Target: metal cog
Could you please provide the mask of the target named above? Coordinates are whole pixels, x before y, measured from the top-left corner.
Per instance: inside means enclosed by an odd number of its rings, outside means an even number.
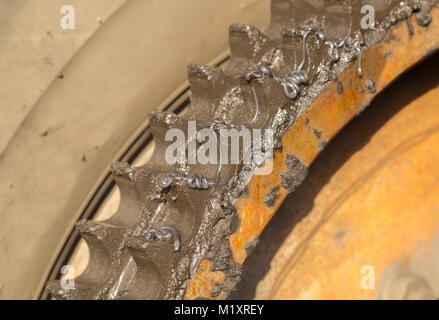
[[[188,76],[192,93],[190,106],[182,117],[169,112],[155,112],[150,115],[150,126],[155,142],[154,155],[147,165],[137,168],[125,163],[114,163],[110,169],[121,194],[120,206],[114,216],[105,222],[79,221],[76,228],[90,249],[90,260],[86,270],[75,282],[75,289],[63,289],[58,281],[48,281],[46,288],[55,299],[148,299],[227,298],[239,281],[242,271],[242,262],[236,260],[230,249],[229,238],[243,222],[237,215],[234,203],[246,190],[246,184],[253,175],[258,165],[228,165],[221,168],[217,183],[206,186],[207,181],[214,181],[219,165],[168,165],[165,161],[165,151],[169,143],[165,141],[166,132],[175,127],[187,133],[189,120],[196,120],[198,129],[209,128],[215,119],[221,119],[223,123],[238,125],[249,123],[252,114],[258,115],[248,128],[271,128],[276,132],[275,147],[279,150],[283,148],[281,140],[287,129],[291,127],[328,84],[334,82],[339,75],[361,57],[353,50],[340,48],[338,61],[334,62],[328,55],[328,47],[318,37],[306,36],[307,29],[294,27],[307,27],[323,32],[331,42],[349,35],[357,47],[367,47],[384,36],[389,28],[429,5],[429,1],[406,1],[403,6],[397,1],[387,1],[377,14],[381,20],[373,34],[374,40],[366,37],[359,27],[361,1],[307,1],[271,0],[271,23],[266,34],[249,25],[235,24],[229,28],[231,58],[225,68],[188,65]],[[288,99],[278,79],[263,74],[249,82],[245,75],[266,65],[280,78],[285,78],[304,58],[302,53],[304,37],[306,41],[306,61],[302,67],[309,77],[309,85],[301,85],[297,100]],[[282,187],[291,193],[305,179],[308,165],[292,156],[288,158],[289,174],[282,177]],[[191,281],[201,268],[219,276],[209,296],[201,296],[196,292],[188,292]],[[162,176],[170,173],[180,177],[161,187]],[[277,198],[265,198],[268,205]],[[249,252],[253,245],[249,243],[245,249]]]

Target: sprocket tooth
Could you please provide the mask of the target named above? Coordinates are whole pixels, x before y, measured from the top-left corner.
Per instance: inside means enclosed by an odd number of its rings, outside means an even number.
[[[266,97],[265,87],[262,83],[267,83],[267,81],[274,82],[271,78],[266,80],[254,80],[250,83],[243,78],[240,85],[244,103],[243,109],[240,111],[241,115],[233,114],[232,117],[236,117],[240,116],[242,123],[250,123],[254,118],[255,120],[250,127],[257,128],[263,128],[266,123],[270,117],[271,112],[268,108],[267,95]],[[255,98],[252,89],[256,95],[256,100]],[[278,87],[279,85],[277,82],[276,84]]]
[[[139,175],[136,167],[132,166],[129,163],[117,161],[113,163],[112,163],[110,167],[111,174],[115,177],[120,177],[132,182],[135,182]]]
[[[171,129],[175,129],[180,130],[185,136],[188,128],[187,126],[187,122],[175,114],[171,112],[163,111],[154,111],[149,115],[151,132],[153,136],[155,142],[155,146],[154,153],[152,157],[149,162],[158,166],[162,166],[165,161],[166,150],[173,141],[166,141],[166,135]],[[177,166],[168,165],[171,168],[177,169]]]
[[[323,26],[328,40],[334,41],[338,39],[342,39],[349,35],[352,32],[350,31],[359,29],[360,23],[360,18],[354,18],[355,11],[359,13],[362,5],[360,1],[348,0],[343,1],[333,0],[326,0],[324,3],[324,10],[323,14],[325,15],[324,26]]]
[[[265,128],[272,122],[274,117],[278,111],[287,105],[289,100],[287,99],[279,82],[269,77],[266,77],[258,81],[254,81],[250,84],[244,80],[241,85],[241,86],[247,110],[252,110],[247,113],[253,115],[256,110],[256,102],[251,89],[253,87],[255,90],[259,107],[258,117],[252,127],[257,128]]]
[[[209,97],[212,93],[218,95],[218,93],[214,92],[215,88],[213,85],[214,84],[221,81],[221,77],[223,73],[223,69],[213,66],[207,66],[195,64],[191,64],[187,65],[188,79],[191,86],[192,96]]]
[[[168,174],[178,173],[167,166],[158,166],[152,163],[148,163],[140,168],[135,168],[136,172],[135,179],[129,180],[130,175],[125,174],[116,178],[116,180],[121,192],[121,198],[120,205],[115,215],[107,221],[109,223],[127,227],[140,227],[146,231],[151,228],[159,228],[164,224],[179,226],[185,238],[192,237],[196,231],[197,223],[200,220],[199,213],[195,208],[201,208],[207,197],[200,197],[199,193],[189,188],[187,182],[178,180],[172,183],[169,187],[163,188],[160,183],[162,178]],[[131,168],[128,164],[122,166]],[[127,169],[130,174],[133,169]],[[144,244],[140,242],[141,247]],[[150,191],[149,194],[145,190]]]
[[[144,215],[144,219],[141,223],[143,232],[146,232],[152,229],[158,230],[165,225],[169,225],[177,227],[180,233],[182,251],[188,241],[196,235],[201,218],[201,209],[208,199],[210,192],[205,190],[192,190],[185,181],[176,181],[168,188],[162,190],[156,199],[144,201],[144,205],[143,209]],[[172,242],[166,242],[146,241],[141,237],[132,243],[132,247],[141,250],[152,250],[150,254],[154,254],[154,250],[166,248],[167,252],[172,252]],[[155,183],[158,183],[158,178]]]
[[[153,157],[148,161],[152,165],[162,169],[158,171],[181,172],[188,163],[191,163],[196,155],[196,150],[192,146],[196,146],[197,134],[201,130],[210,128],[212,124],[212,118],[208,121],[204,121],[196,115],[194,119],[181,118],[170,112],[154,112],[150,117],[150,124],[153,135],[156,142]],[[181,152],[171,152],[168,148],[171,146]],[[184,142],[187,149],[180,147]],[[168,133],[168,141],[165,140]],[[171,128],[175,131],[170,132]]]
[[[131,166],[127,163],[116,162],[112,164],[110,169],[116,184],[119,189],[120,195],[120,201],[119,206],[114,214],[107,222],[126,227],[130,227],[138,223],[138,218],[142,211],[142,197],[140,191],[136,182],[139,176],[137,168]]]
[[[64,300],[71,299],[72,297],[72,290],[66,290],[61,287],[61,282],[58,280],[50,280],[45,284],[45,289],[50,293],[51,297],[56,299],[57,300]]]
[[[96,221],[83,219],[77,222],[75,227],[81,236],[89,236],[94,238],[100,241],[107,241],[118,236],[118,234],[123,228],[115,226],[104,222],[98,222]]]
[[[269,29],[268,33],[273,37],[280,37],[280,33],[281,29],[288,25],[292,24],[292,4],[291,0],[271,0],[271,20]]]
[[[154,111],[150,113],[149,117],[151,130],[154,137],[164,137],[167,131],[167,130],[175,128],[182,129],[185,127],[185,124],[182,118],[181,118],[174,113],[166,111]]]
[[[288,28],[284,28],[281,32],[282,36],[282,49],[284,60],[285,58],[285,63],[289,66],[294,70],[296,70],[300,63],[302,58],[302,44],[303,36],[295,32],[293,26]]]
[[[231,117],[228,113],[229,110],[239,110],[241,113],[244,106],[240,86],[240,81],[238,77],[232,77],[221,69],[212,67],[207,67],[196,65],[190,65],[188,68],[189,77],[192,91],[191,104],[189,108],[188,114],[193,114],[194,120],[208,124],[215,118],[223,119],[228,122],[234,122],[238,119]],[[203,110],[202,114],[197,110]]]
[[[130,300],[146,300],[159,299],[161,296],[161,291],[163,286],[162,279],[165,277],[164,270],[160,270],[157,264],[146,254],[137,250],[129,248],[128,251],[131,258],[129,267],[132,274],[129,284],[127,284],[125,288],[120,288],[117,299]]]
[[[97,300],[102,298],[101,291],[97,286],[85,284],[75,279],[73,283],[74,283],[74,287],[70,289],[68,288],[63,288],[60,280],[49,280],[46,284],[45,289],[50,293],[51,297],[57,300]]]
[[[321,20],[321,17],[324,12],[324,3],[328,0],[291,0],[291,14],[296,26],[311,25],[309,26],[314,27],[312,24],[316,23],[319,20]],[[334,0],[340,3],[340,0]]]
[[[155,226],[154,221],[159,217],[159,221],[164,221],[168,224],[181,226],[184,234],[190,236],[194,231],[194,227],[199,219],[197,212],[194,208],[199,208],[206,199],[190,189],[185,181],[176,181],[168,188],[163,189],[160,184],[161,179],[168,174],[179,173],[171,166],[158,166],[153,163],[149,162],[146,165],[136,168],[124,163],[116,163],[112,165],[112,172],[115,176],[115,180],[120,191],[120,205],[116,212],[107,222],[114,225],[130,227],[142,225],[145,229],[160,227],[160,224]],[[158,160],[163,164],[163,158]],[[145,190],[150,190],[149,195]],[[159,156],[164,157],[163,153]]]
[[[77,222],[74,228],[85,241],[89,249],[89,262],[87,267],[81,277],[88,281],[98,282],[104,280],[98,267],[103,265],[109,268],[111,265],[110,255],[118,248],[116,244],[121,236],[122,228],[118,227],[117,228],[103,223],[85,219]]]
[[[243,24],[231,24],[229,31],[229,38],[231,54],[231,60],[226,70],[230,73],[235,74],[244,73],[256,68],[259,61],[261,60],[270,41],[265,35],[254,26]]]
[[[234,79],[226,75],[223,70],[217,67],[202,66],[194,64],[190,64],[188,67],[188,77],[191,87],[191,102],[188,114],[192,114],[200,121],[210,121],[215,115],[216,110],[221,98],[231,86],[236,85],[237,81]],[[203,113],[200,113],[195,110],[203,110]]]
[[[282,30],[282,49],[284,58],[287,65],[293,66],[292,70],[297,70],[302,62],[303,58],[303,42],[306,31],[304,29],[296,28],[288,28]],[[314,82],[317,76],[318,68],[321,64],[326,64],[329,60],[329,59],[325,45],[316,35],[309,35],[306,40],[306,46],[305,63],[302,70],[307,72],[310,82]]]
[[[87,220],[82,220],[75,225],[77,230],[85,241],[89,249],[89,259],[87,267],[81,275],[75,279],[75,286],[79,288],[81,293],[86,295],[86,299],[115,299],[117,292],[121,286],[125,286],[130,277],[130,257],[125,248],[124,250],[127,229],[110,225],[106,223],[98,222]],[[74,298],[83,299],[82,295]]]
[[[108,270],[112,267],[111,259],[107,248],[104,244],[105,240],[99,227],[94,223],[83,220],[77,224],[77,230],[86,243],[88,248],[89,256],[87,267],[78,277],[74,278],[72,288],[64,288],[60,285],[62,280],[51,280],[46,285],[46,289],[57,299],[66,299],[70,300],[81,299],[92,299],[92,300],[105,298],[105,289],[104,284],[109,278]]]
[[[89,249],[89,259],[88,264],[84,272],[80,275],[79,280],[89,283],[90,282],[96,284],[104,283],[107,279],[109,275],[107,273],[103,273],[102,270],[110,270],[113,264],[112,261],[112,257],[118,256],[121,251],[120,245],[121,241],[124,237],[125,230],[121,227],[117,227],[106,223],[83,219],[77,222],[75,226],[76,231],[78,232],[82,239],[84,239]],[[103,265],[106,268],[102,268]]]

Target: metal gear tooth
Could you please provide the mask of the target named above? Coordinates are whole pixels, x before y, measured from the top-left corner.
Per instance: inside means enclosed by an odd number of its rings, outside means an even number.
[[[136,179],[132,179],[126,175],[115,175],[114,180],[119,190],[120,196],[119,206],[116,211],[106,222],[112,225],[126,228],[130,228],[139,224],[139,219],[144,215],[151,217],[148,213],[156,212],[161,203],[166,201],[173,204],[174,192],[167,194],[162,194],[159,183],[162,176],[168,172],[176,169],[176,167],[170,166],[156,166],[151,161],[139,168],[129,167],[135,169],[136,175]],[[153,154],[158,157],[161,162],[163,158],[163,154],[156,152]],[[183,201],[183,197],[180,197],[179,203]],[[150,191],[149,195],[145,190]],[[154,190],[156,191],[154,195]]]
[[[291,23],[292,15],[292,4],[291,0],[271,0],[271,20],[270,27],[271,33],[275,34],[281,27],[283,25]]]
[[[238,118],[242,116],[242,107],[244,107],[241,93],[239,89],[240,82],[239,77],[233,76],[221,69],[217,68],[209,68],[195,65],[191,65],[188,73],[192,91],[191,102],[187,113],[187,117],[199,121],[203,121],[207,123],[211,123],[213,119],[222,119],[229,122],[233,119],[238,119],[228,114],[229,110],[237,111],[239,115]],[[200,114],[199,110],[204,110]]]
[[[241,90],[243,98],[244,103],[243,108],[246,111],[242,112],[246,115],[246,123],[253,127],[261,128],[270,116],[271,112],[268,108],[267,98],[266,91],[266,85],[270,78],[266,78],[264,79],[254,80],[249,82],[244,79],[241,82]]]
[[[142,236],[130,236],[126,244],[127,250],[134,264],[134,273],[132,279],[127,287],[126,297],[121,299],[168,299],[179,288],[180,284],[174,279],[181,263],[182,255],[178,252],[173,252],[173,242],[171,238],[169,241],[148,241],[148,245],[144,246],[146,239]],[[183,266],[183,273],[186,272],[186,267]],[[115,297],[118,299],[121,297]]]
[[[102,223],[89,220],[80,220],[75,227],[83,240],[84,238],[89,250],[89,262],[86,270],[83,274],[87,279],[90,278],[94,281],[102,280],[102,276],[97,267],[95,271],[95,266],[104,265],[109,268],[111,264],[110,256],[118,249],[118,243],[120,242],[123,230],[119,227],[108,226]]]
[[[131,181],[135,181],[137,176],[137,169],[134,167],[125,162],[120,162],[118,161],[111,164],[110,169],[111,174],[115,177],[123,177],[130,180]]]
[[[271,0],[271,16],[270,35],[274,31],[279,32],[283,26],[292,24],[299,26],[306,24],[319,16],[323,12],[325,0]]]
[[[61,282],[58,280],[49,280],[46,284],[45,289],[49,292],[51,296],[57,300],[64,300],[69,298],[73,295],[69,292],[71,290],[64,290],[61,286]]]
[[[285,95],[282,86],[275,80],[269,77],[265,77],[260,83],[259,88],[259,95],[263,95],[260,105],[260,114],[258,118],[259,128],[262,124],[266,124],[271,121],[278,111],[288,104],[289,106],[288,100]],[[247,95],[248,103],[254,104],[254,99],[248,95],[251,93],[247,91]],[[242,87],[246,85],[243,83]]]
[[[125,227],[134,226],[138,221],[139,214],[142,212],[141,202],[142,202],[141,194],[137,184],[132,180],[128,177],[124,176],[115,176],[114,180],[119,190],[120,194],[120,199],[119,206],[116,211],[110,219],[112,223]]]
[[[161,296],[162,286],[163,288],[162,280],[165,275],[156,263],[146,254],[138,250],[129,248],[128,251],[132,259],[133,264],[134,276],[125,290],[119,291],[116,299],[159,299]]]
[[[155,142],[155,148],[152,157],[149,161],[149,164],[158,168],[155,172],[180,172],[187,166],[187,159],[191,153],[188,151],[188,157],[182,157],[182,159],[177,159],[176,163],[171,164],[166,161],[167,147],[174,142],[172,141],[166,141],[166,135],[168,134],[170,129],[177,129],[184,134],[186,140],[186,144],[188,144],[196,139],[196,132],[205,128],[209,128],[211,121],[203,121],[198,118],[198,113],[195,119],[181,118],[170,112],[155,112],[150,118],[150,128]]]
[[[292,66],[292,69],[297,69],[298,65],[299,65],[302,58],[302,49],[301,51],[302,46],[303,34],[294,31],[294,27],[289,26],[284,28],[281,30],[282,38],[282,50],[284,59],[286,64]]]
[[[184,183],[175,182],[164,188],[160,186],[162,178],[167,175],[172,174],[171,167],[157,166],[149,163],[138,169],[143,179],[135,182],[116,177],[121,191],[121,198],[120,205],[115,215],[107,221],[129,229],[135,226],[145,231],[155,228],[160,228],[165,225],[175,225],[186,234],[191,235],[194,228],[197,228],[200,220],[200,209],[208,199],[192,192],[193,190]],[[164,247],[163,243],[150,246],[143,237],[140,242],[140,237],[137,233],[136,241],[133,241],[131,247],[149,251],[148,247],[153,247],[155,251],[157,248]],[[150,192],[156,189],[156,193]]]
[[[86,299],[91,300],[102,299],[106,297],[107,286],[105,284],[109,279],[109,273],[102,273],[102,267],[106,270],[111,270],[112,262],[105,244],[104,245],[105,240],[99,239],[86,230],[82,230],[81,236],[85,241],[87,245],[89,253],[88,263],[86,269],[77,277],[73,279],[74,283],[72,288],[63,288],[61,284],[63,280],[52,280],[47,282],[45,289],[48,290],[51,295],[57,299],[78,300]],[[81,228],[87,228],[85,220],[82,224]]]
[[[94,237],[99,240],[103,240],[109,237],[111,232],[111,229],[115,229],[115,227],[91,220],[81,220],[77,222],[75,227],[78,232],[82,235],[89,235]]]
[[[282,30],[282,49],[284,58],[287,65],[293,66],[292,70],[297,70],[302,62],[304,57],[303,52],[303,42],[307,32],[306,29],[300,28],[286,28]],[[303,69],[306,73],[307,71],[310,82],[314,82],[317,77],[318,67],[327,63],[329,59],[325,45],[316,35],[311,34],[306,37],[305,63]]]
[[[162,275],[158,270],[158,268],[151,259],[145,259],[147,255],[142,253],[144,260],[136,259],[121,237],[99,241],[87,234],[84,237],[89,247],[90,257],[86,270],[78,277],[74,279],[74,289],[58,291],[64,299],[91,299],[95,300],[102,299],[109,300],[125,298],[126,296],[132,299],[149,299],[160,298],[155,294],[157,290],[151,287],[151,283],[160,287],[161,283],[156,280],[161,279]],[[149,253],[161,255],[161,250],[157,248]],[[161,265],[171,262],[170,261],[161,261]],[[102,267],[107,271],[102,274]],[[169,273],[165,275],[169,278]]]
[[[217,67],[212,67],[202,66],[194,64],[190,64],[188,67],[188,77],[191,88],[191,102],[189,109],[188,115],[192,114],[199,121],[210,121],[215,115],[216,110],[221,98],[222,98],[229,88],[237,84],[237,80],[229,76],[221,69]],[[199,113],[198,110],[203,110],[203,113]]]
[[[168,129],[181,127],[183,122],[181,118],[177,115],[174,113],[166,111],[154,111],[150,113],[149,117],[151,129],[154,131],[153,129],[157,129],[168,130]]]
[[[194,201],[188,200],[188,193],[182,193],[182,186],[171,185],[165,190],[160,186],[161,178],[176,168],[163,166],[159,167],[149,163],[138,169],[142,178],[134,182],[123,177],[114,177],[120,192],[120,203],[116,213],[106,222],[126,228],[131,228],[143,224],[142,228],[150,228],[153,221],[164,212],[168,215],[184,218],[186,222],[191,223],[194,221],[190,218]]]
[[[360,12],[361,4],[357,1],[347,0],[345,1],[329,0],[324,2],[324,13],[325,17],[324,28],[326,32],[328,39],[333,41],[338,39],[343,38],[350,34],[352,30],[356,27],[355,25],[359,26],[360,19],[355,19],[353,13]]]
[[[184,126],[183,120],[179,116],[174,113],[166,111],[154,111],[149,114],[150,125],[152,133],[160,133],[167,130],[174,128],[179,128]]]
[[[129,256],[123,248],[125,229],[91,221],[82,221],[77,227],[89,250],[89,259],[86,269],[75,279],[75,290],[69,290],[67,299],[90,299],[94,300],[101,299],[114,299],[117,291],[120,286],[126,285],[130,264]]]
[[[263,128],[270,125],[276,116],[281,117],[285,116],[288,111],[282,110],[289,106],[291,100],[287,98],[283,84],[285,80],[277,75],[269,65],[263,65],[257,70],[246,74],[246,76],[241,78],[241,90],[245,106],[243,107],[246,110],[245,114],[252,114],[253,119],[245,124],[250,127]]]
[[[49,280],[46,284],[45,289],[50,293],[51,297],[57,300],[97,300],[103,298],[102,293],[100,287],[78,281],[78,279],[74,279],[74,288],[70,289],[66,289],[62,288],[61,284],[61,280]]]
[[[190,84],[191,92],[191,103],[197,103],[199,99],[203,101],[212,97],[217,99],[221,94],[221,89],[219,93],[218,91],[225,83],[223,70],[217,67],[204,66],[195,64],[189,64],[187,68],[188,78]]]
[[[227,67],[226,71],[232,74],[241,73],[250,70],[255,67],[265,52],[270,41],[266,35],[253,26],[244,24],[234,24],[230,26],[229,33],[229,38],[231,54],[231,61]]]
[[[167,132],[171,129],[179,129],[183,131],[183,132],[187,132],[187,121],[185,121],[172,112],[162,111],[154,111],[149,115],[150,123],[150,128],[153,138],[155,142],[155,148],[154,153],[152,157],[149,162],[163,167],[163,161],[168,144],[165,139]]]
[[[190,64],[187,66],[188,74],[188,78],[191,85],[191,90],[193,90],[192,88],[194,87],[192,83],[193,80],[202,80],[213,81],[216,77],[217,79],[222,72],[223,72],[221,68],[213,66],[207,66],[195,64]]]
[[[313,22],[319,18],[321,19],[321,17],[324,7],[324,3],[327,1],[319,0],[291,0],[291,7],[292,17],[294,21],[296,26],[308,25]],[[336,0],[340,3],[342,1]]]
[[[75,288],[71,289],[66,289],[62,288],[60,280],[49,280],[46,284],[45,288],[50,294],[53,299],[58,300],[79,300],[84,299],[90,297],[84,295],[84,292],[90,292],[90,289],[81,287],[79,283],[79,286],[76,280],[75,283]],[[97,293],[96,296],[97,299]]]

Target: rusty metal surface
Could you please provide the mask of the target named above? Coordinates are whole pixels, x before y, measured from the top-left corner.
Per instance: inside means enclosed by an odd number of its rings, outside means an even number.
[[[437,9],[432,9],[433,23],[426,29],[415,24],[415,17],[411,17],[411,22],[415,29],[412,34],[406,25],[402,23],[387,34],[383,40],[369,49],[364,55],[365,79],[373,79],[376,88],[375,92],[370,92],[367,87],[365,81],[356,77],[356,69],[354,65],[349,68],[318,97],[286,133],[282,140],[283,150],[275,154],[274,163],[274,173],[269,176],[254,176],[246,188],[247,192],[240,198],[235,203],[241,224],[237,231],[229,237],[231,250],[235,261],[241,264],[245,261],[247,255],[245,247],[257,238],[289,192],[282,184],[282,175],[288,174],[287,157],[292,156],[299,159],[304,165],[308,167],[326,144],[345,124],[368,105],[373,97],[398,76],[420,60],[428,53],[437,49],[439,45],[439,40],[436,35],[439,31],[439,24],[435,21],[439,15]],[[267,207],[263,198],[276,186],[280,187],[277,193],[278,199],[273,207]],[[336,90],[339,82],[344,89],[341,94]],[[200,291],[199,295],[206,294]]]
[[[439,177],[437,163],[439,156],[436,146],[438,142],[439,118],[435,112],[439,95],[438,86],[411,102],[383,125],[376,133],[371,136],[368,143],[346,161],[314,199],[314,206],[307,216],[297,224],[277,253],[271,265],[271,269],[260,286],[256,298],[281,299],[351,299],[404,298],[405,290],[387,288],[388,278],[396,276],[391,269],[397,267],[404,270],[405,275],[413,274],[427,282],[433,291],[426,298],[439,297],[439,288],[437,263],[438,259],[439,223],[438,208],[439,190],[436,185]],[[363,268],[373,267],[373,288],[362,288],[361,283],[366,274],[361,272]]]
[[[432,23],[428,29],[416,26],[413,36],[403,23],[387,34],[384,40],[371,48],[366,53],[364,59],[365,78],[374,79],[376,92],[369,92],[363,79],[357,79],[355,65],[349,68],[318,97],[288,131],[282,139],[283,151],[275,154],[274,163],[274,173],[268,177],[262,176],[254,177],[246,187],[249,191],[248,196],[241,197],[235,204],[238,213],[243,221],[251,221],[257,225],[242,225],[236,234],[230,237],[235,260],[241,263],[246,259],[244,246],[258,235],[288,193],[286,188],[282,187],[278,192],[279,202],[273,207],[267,208],[263,200],[263,196],[269,193],[272,186],[281,185],[281,176],[288,172],[286,161],[288,156],[293,156],[299,159],[308,168],[322,148],[345,124],[368,105],[374,96],[398,76],[419,61],[427,54],[437,49],[439,45],[439,40],[436,35],[439,30],[439,23]],[[341,83],[344,89],[341,95],[337,91],[337,83]],[[438,10],[434,9],[432,13],[433,17],[438,17]],[[260,215],[259,219],[251,218],[255,216]],[[412,17],[413,23],[416,18]],[[315,131],[320,132],[317,136]]]
[[[282,286],[282,298],[290,299],[305,298],[343,298],[348,299],[381,298],[381,275],[379,264],[392,257],[398,256],[394,264],[402,264],[402,272],[419,274],[422,269],[422,277],[433,285],[435,281],[434,271],[439,270],[435,264],[439,261],[434,253],[434,246],[421,241],[435,219],[435,201],[425,201],[438,187],[428,182],[437,178],[436,168],[425,165],[430,161],[437,161],[432,150],[419,153],[417,147],[398,155],[403,161],[386,161],[396,152],[388,152],[402,144],[407,145],[406,140],[428,128],[436,121],[437,94],[439,82],[439,75],[430,71],[439,68],[439,53],[436,53],[386,88],[359,117],[352,120],[328,145],[310,167],[307,179],[292,195],[288,196],[260,236],[259,245],[245,262],[243,278],[232,298],[237,299],[267,298],[278,276],[292,274],[293,266],[287,271],[289,258],[298,254],[298,246],[303,247],[300,259],[295,259],[295,265],[300,265],[301,274],[296,276],[296,283],[302,287],[301,294],[295,285]],[[414,255],[408,258],[417,261],[408,270],[404,264],[404,255],[400,254],[403,248],[410,246],[410,242],[415,243],[415,252],[432,247],[424,262]],[[306,282],[311,278],[321,285],[321,295],[306,295]],[[316,246],[317,242],[328,251],[310,256],[307,250]],[[361,290],[362,280],[369,278],[371,266],[374,279],[369,282],[375,286]],[[367,187],[351,188],[360,178]],[[311,235],[307,224],[322,229]],[[325,261],[319,269],[313,264],[313,260]],[[338,273],[341,269],[353,278],[344,278]],[[309,235],[307,242],[301,242],[305,237],[301,232]],[[376,169],[368,179],[371,166]],[[341,212],[350,216],[339,219]],[[351,211],[343,209],[345,202]],[[382,252],[371,253],[376,249]],[[426,273],[429,267],[433,272]],[[354,220],[362,222],[355,225]],[[403,298],[403,291],[398,294]],[[428,179],[422,176],[428,174]]]
[[[358,29],[358,4],[348,5],[345,16],[347,29],[335,31],[331,26],[331,19],[318,19],[326,15],[330,18],[334,7],[332,1],[322,7],[312,5],[302,12],[292,10],[294,5],[306,2],[273,0],[272,23],[266,35],[251,26],[237,24],[230,27],[231,60],[225,69],[191,66],[188,71],[192,89],[191,106],[183,118],[164,112],[153,113],[150,119],[156,145],[154,155],[148,164],[138,169],[122,163],[113,165],[113,172],[121,192],[121,206],[114,216],[104,223],[82,221],[77,228],[89,244],[92,257],[87,270],[77,281],[79,288],[67,292],[53,282],[47,285],[53,295],[66,298],[101,298],[105,299],[148,298],[209,298],[213,299],[226,298],[240,280],[243,264],[249,252],[257,242],[257,238],[289,192],[293,192],[306,176],[307,169],[329,140],[351,119],[368,105],[371,99],[399,75],[438,47],[439,16],[437,7],[431,10],[432,21],[428,24],[422,23],[429,14],[429,1],[390,2],[383,10],[383,19],[378,27],[363,34]],[[262,102],[260,115],[251,128],[273,128],[277,134],[277,148],[273,161],[273,173],[267,176],[252,175],[257,168],[231,164],[221,171],[220,183],[207,190],[193,190],[180,181],[165,192],[158,187],[160,175],[170,172],[179,172],[191,176],[195,173],[210,177],[216,173],[217,166],[178,165],[172,166],[164,164],[165,143],[163,137],[169,128],[179,128],[186,132],[188,119],[197,119],[200,126],[209,126],[209,122],[220,113],[229,122],[244,123],[255,110],[249,83],[243,81],[243,74],[259,67],[261,63],[271,63],[275,72],[284,75],[291,70],[291,53],[299,48],[291,48],[291,23],[294,18],[314,28],[322,28],[335,38],[350,31],[363,48],[363,78],[359,78],[358,59],[352,51],[342,51],[339,63],[332,63],[316,41],[311,41],[305,68],[312,82],[301,94],[298,100],[293,102],[285,97],[278,83],[270,78],[262,78],[256,88],[256,94]],[[140,236],[152,228],[159,229],[165,225],[176,225],[181,234],[181,252],[174,253],[172,242],[149,242]],[[105,277],[97,271],[106,268]],[[320,26],[318,21],[327,21],[327,25]]]

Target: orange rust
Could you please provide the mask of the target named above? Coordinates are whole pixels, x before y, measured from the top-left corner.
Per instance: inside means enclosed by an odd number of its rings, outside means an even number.
[[[412,16],[412,23],[416,25],[414,35],[410,35],[407,26],[402,23],[388,34],[385,39],[371,48],[363,54],[363,79],[358,78],[355,63],[339,77],[338,81],[342,83],[344,90],[342,94],[337,94],[337,82],[332,82],[327,88],[308,108],[285,134],[282,140],[283,148],[281,152],[276,152],[272,175],[263,177],[255,175],[248,184],[248,192],[234,203],[242,223],[237,232],[230,236],[230,245],[235,261],[242,264],[246,259],[245,245],[258,236],[281,204],[287,195],[287,190],[282,187],[278,192],[279,198],[274,206],[269,208],[264,204],[263,196],[269,193],[271,188],[280,184],[261,184],[260,180],[279,182],[280,175],[286,173],[287,169],[284,163],[287,155],[295,155],[307,168],[321,151],[320,142],[326,142],[332,139],[337,132],[369,103],[373,97],[398,76],[439,46],[439,9],[434,8],[431,13],[434,19],[428,28],[417,26]],[[376,93],[368,93],[364,82],[366,78],[374,79],[376,87]],[[314,134],[313,127],[322,132],[320,141]]]
[[[363,79],[358,78],[355,62],[336,80],[342,83],[344,89],[342,94],[337,94],[337,82],[330,83],[323,93],[315,100],[286,133],[282,140],[283,150],[275,153],[272,174],[265,176],[253,176],[247,186],[248,191],[235,201],[235,205],[241,224],[237,231],[229,237],[230,247],[235,261],[242,265],[247,257],[245,246],[260,235],[262,231],[284,200],[288,193],[280,184],[280,176],[288,171],[284,162],[288,154],[298,158],[308,168],[322,149],[322,145],[331,140],[338,131],[366,106],[371,102],[372,98],[396,78],[431,52],[439,47],[439,8],[433,8],[431,12],[433,19],[427,28],[418,26],[411,16],[415,34],[410,35],[406,23],[401,23],[386,35],[384,40],[363,52]],[[270,192],[272,187],[281,186],[277,193],[279,197],[273,207],[267,207],[264,201],[264,196]],[[376,93],[367,92],[365,82],[367,78],[373,79],[376,86]],[[197,292],[187,291],[186,298],[198,298]],[[317,129],[321,134],[320,140],[316,136],[313,129]]]
[[[220,299],[223,294],[223,291],[215,298],[211,297],[211,292],[215,287],[216,283],[221,283],[225,281],[225,276],[223,272],[217,271],[212,271],[213,266],[213,262],[208,260],[202,260],[198,268],[187,287],[185,298],[189,300],[197,297],[201,298]]]
[[[373,135],[367,144],[349,158],[337,171],[313,199],[313,206],[308,214],[289,234],[271,262],[270,269],[266,277],[258,286],[257,299],[374,299],[382,297],[393,298],[403,297],[405,288],[402,284],[388,294],[384,285],[390,266],[405,265],[410,271],[428,281],[433,288],[438,275],[437,262],[439,255],[439,221],[438,208],[439,190],[438,186],[439,169],[437,162],[439,158],[439,115],[431,111],[436,109],[439,99],[439,86],[404,107]],[[364,287],[365,275],[373,277],[367,279],[369,286]]]

